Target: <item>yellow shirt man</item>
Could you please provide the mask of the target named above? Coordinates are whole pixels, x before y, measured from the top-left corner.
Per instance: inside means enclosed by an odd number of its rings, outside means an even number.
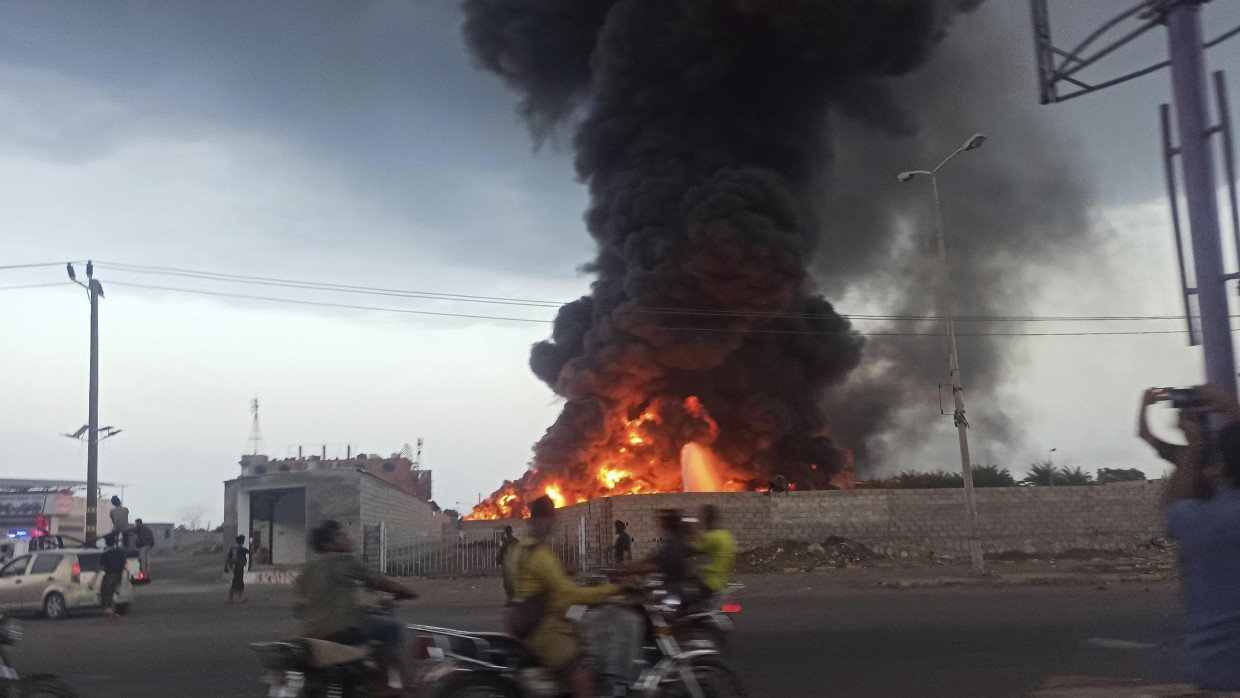
[[[525,647],[537,657],[543,665],[555,670],[563,668],[576,659],[579,653],[576,628],[565,616],[568,607],[577,604],[601,604],[619,592],[619,587],[612,585],[592,587],[578,586],[565,572],[549,545],[523,542],[504,557],[504,574],[512,583],[514,590],[513,601],[523,601],[545,590],[551,591],[547,612],[532,634],[524,640]]]

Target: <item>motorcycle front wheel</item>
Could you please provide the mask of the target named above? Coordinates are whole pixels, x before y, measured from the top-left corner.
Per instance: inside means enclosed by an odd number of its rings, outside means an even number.
[[[714,657],[699,657],[690,661],[686,667],[690,676],[685,676],[680,672],[673,671],[660,686],[657,694],[658,698],[746,698],[747,694],[742,683],[735,673],[721,661]]]
[[[433,687],[427,694],[429,698],[521,698],[521,694],[514,686],[486,674],[462,673],[447,680]]]
[[[53,677],[33,677],[20,680],[20,691],[16,694],[24,698],[77,698],[76,692],[61,679]]]

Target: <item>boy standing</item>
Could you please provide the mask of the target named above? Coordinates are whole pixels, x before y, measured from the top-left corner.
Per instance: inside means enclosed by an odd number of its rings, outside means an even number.
[[[244,591],[244,575],[250,561],[250,550],[244,547],[245,535],[238,535],[235,540],[235,544],[229,551],[225,565],[225,573],[231,572],[233,576],[228,599],[228,604],[233,604],[238,597],[241,602],[245,604]]]

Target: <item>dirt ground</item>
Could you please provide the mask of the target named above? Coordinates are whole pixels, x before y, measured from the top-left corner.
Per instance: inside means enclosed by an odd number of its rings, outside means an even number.
[[[856,591],[943,588],[1049,586],[1090,586],[1101,590],[1130,585],[1164,586],[1177,584],[1179,576],[1174,550],[1154,548],[1133,555],[1090,551],[1075,551],[1048,558],[1015,554],[987,557],[984,574],[975,576],[968,561],[941,558],[893,559],[876,554],[846,540],[833,550],[830,545],[822,545],[822,552],[806,543],[781,543],[738,555],[736,581],[746,585],[740,595],[771,596],[809,596]],[[409,579],[409,583],[432,601],[452,604],[503,603],[501,581],[493,576],[455,579]]]

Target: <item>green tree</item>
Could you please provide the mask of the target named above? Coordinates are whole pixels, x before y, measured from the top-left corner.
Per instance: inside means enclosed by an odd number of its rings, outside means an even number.
[[[1099,484],[1104,484],[1112,482],[1137,481],[1141,481],[1146,480],[1146,476],[1141,470],[1133,468],[1125,469],[1099,468],[1096,479]]]
[[[973,480],[975,487],[1010,487],[1016,485],[1016,480],[1007,468],[1001,468],[997,465],[992,464],[983,466],[973,465]]]

